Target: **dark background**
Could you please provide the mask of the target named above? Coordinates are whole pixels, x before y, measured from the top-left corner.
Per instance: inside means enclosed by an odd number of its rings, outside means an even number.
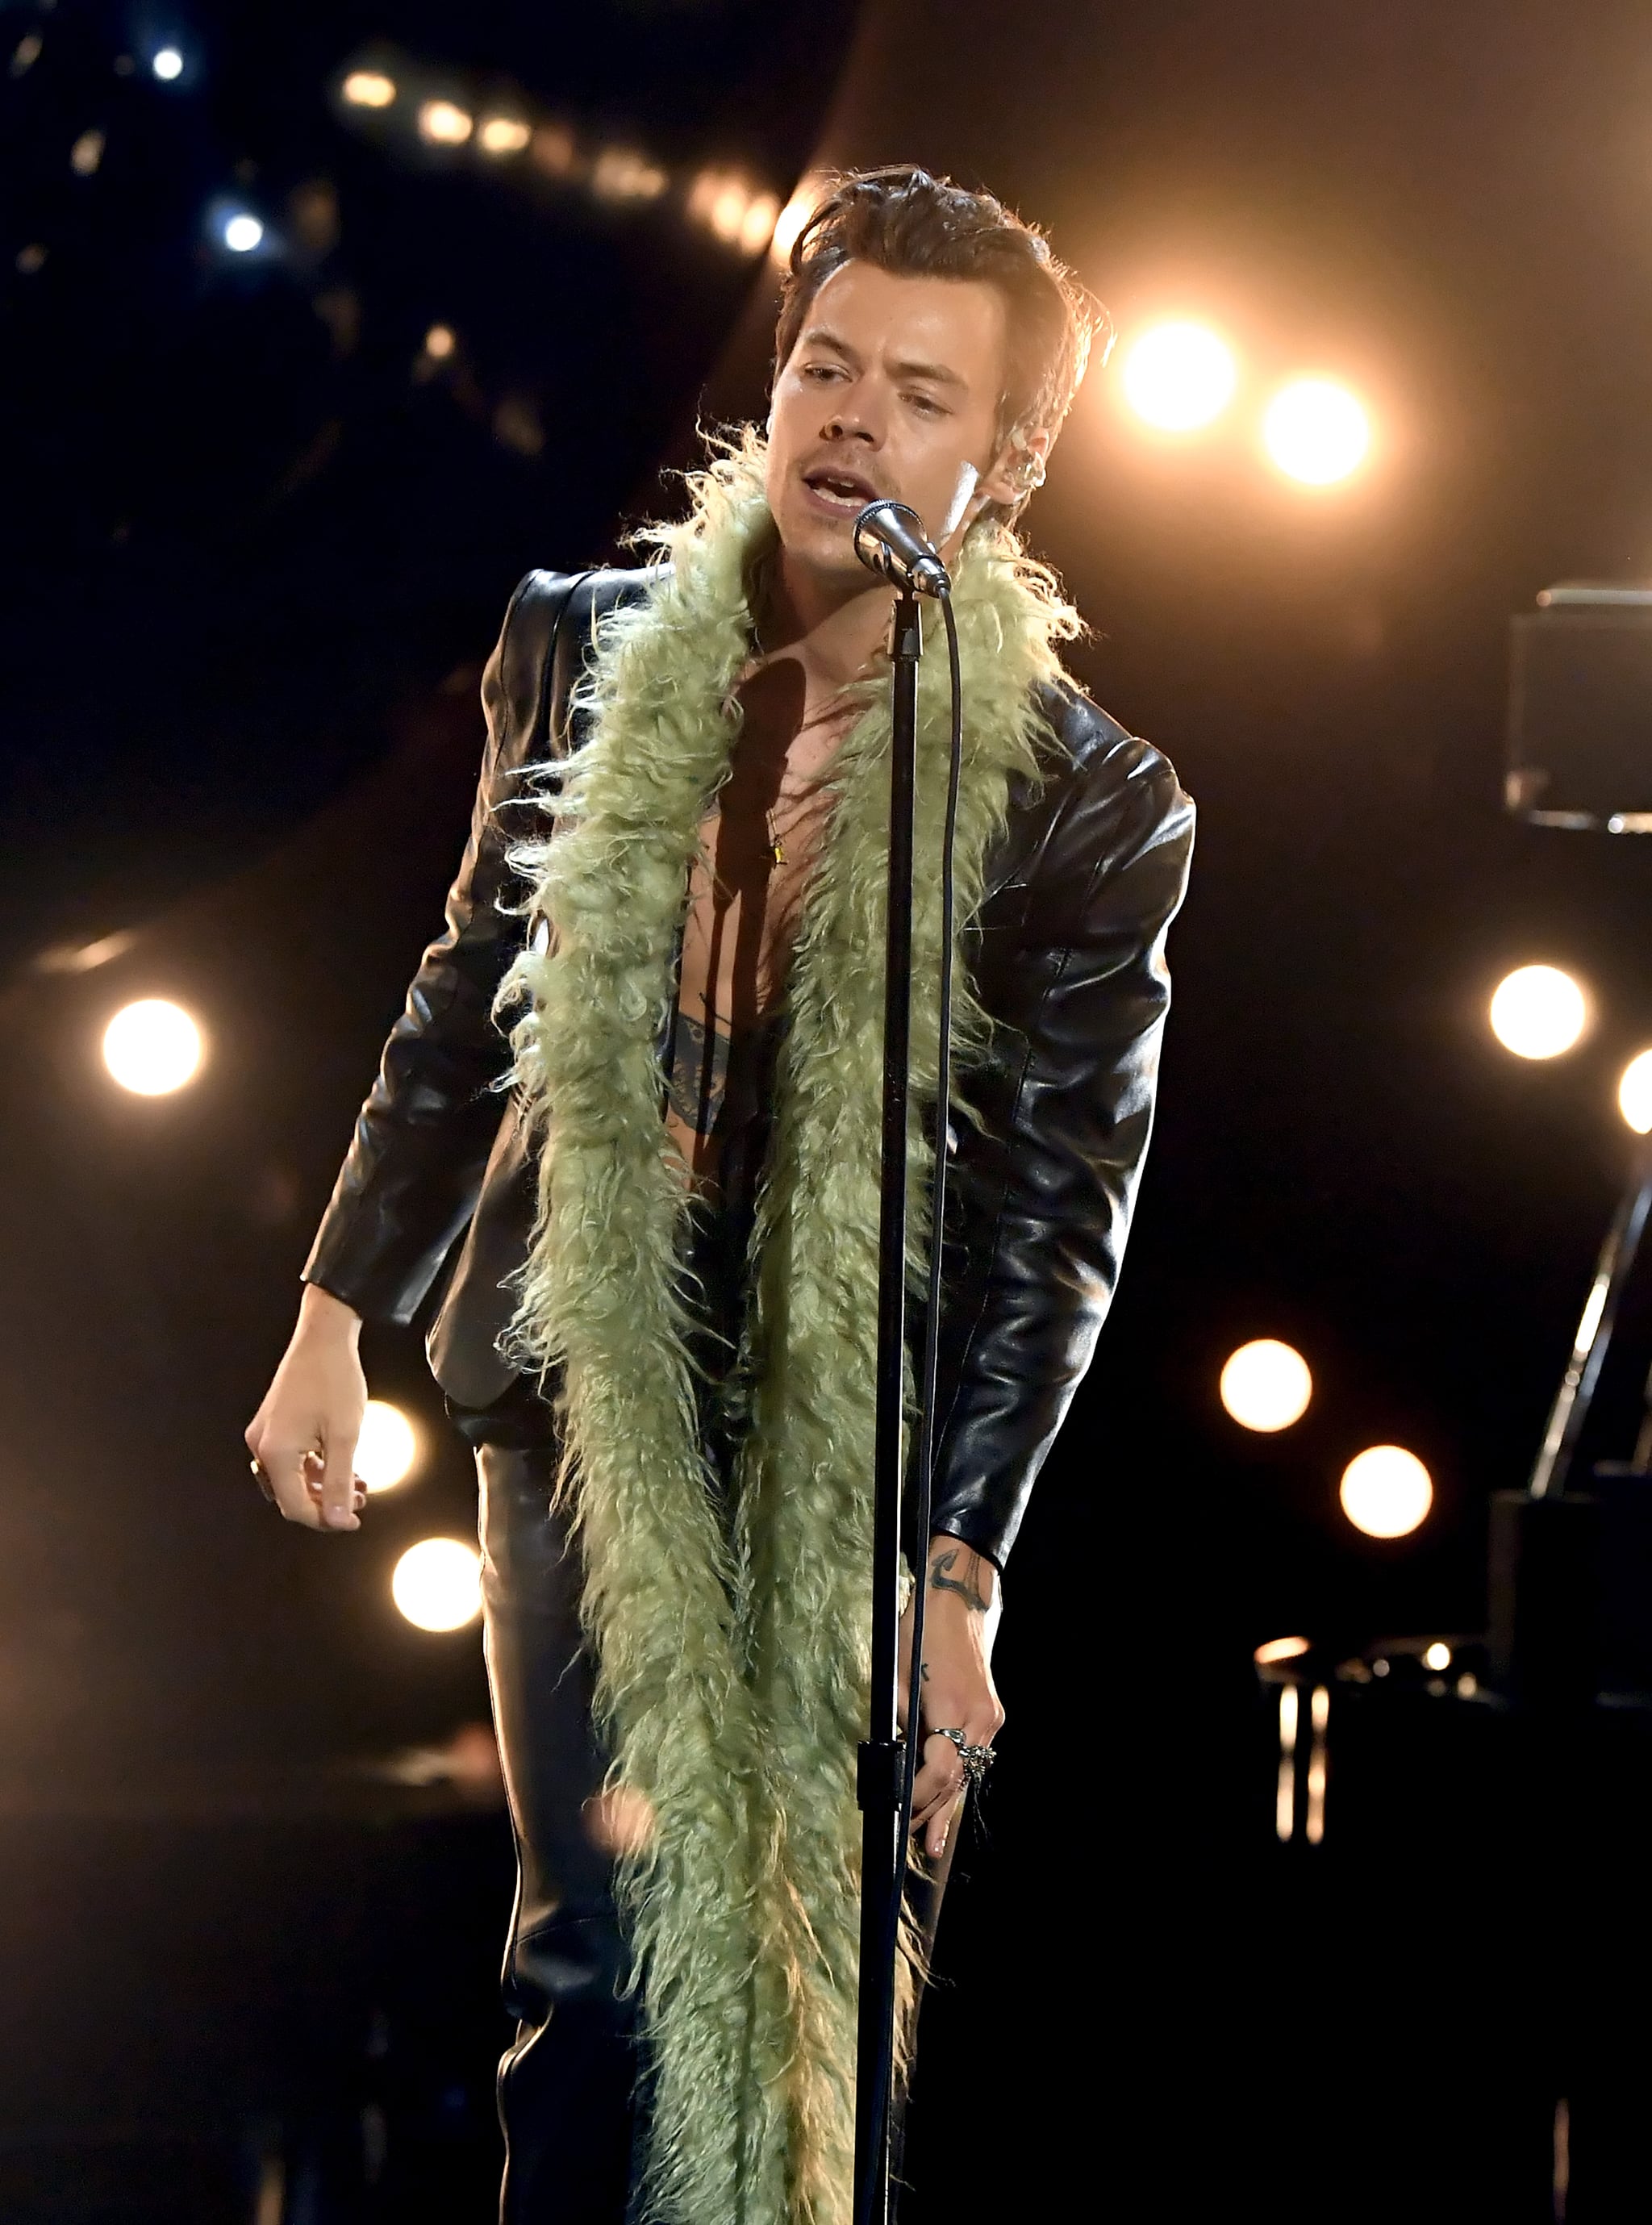
[[[511,585],[527,567],[600,561],[623,526],[669,503],[696,417],[760,411],[772,280],[686,215],[684,182],[709,163],[778,195],[822,163],[915,159],[991,187],[1041,222],[1126,332],[1163,310],[1208,315],[1239,345],[1246,383],[1222,426],[1175,444],[1131,429],[1111,373],[1092,376],[1029,525],[1097,630],[1074,664],[1110,710],[1168,750],[1202,810],[1194,891],[1178,928],[1160,1125],[1118,1305],[1010,1568],[1000,1664],[1010,1716],[984,1831],[965,1849],[915,2125],[915,2216],[984,2215],[997,2171],[1034,2170],[1042,2201],[1197,2215],[1212,2199],[1307,2218],[1544,2215],[1476,2193],[1475,2154],[1546,2144],[1553,2081],[1487,1971],[1522,1969],[1493,1889],[1511,1852],[1433,1828],[1424,1774],[1379,1856],[1269,1861],[1269,1759],[1259,1743],[1250,1649],[1298,1628],[1349,1651],[1383,1634],[1481,1629],[1487,1498],[1528,1472],[1625,1158],[1615,1075],[1652,1032],[1643,930],[1651,867],[1634,842],[1522,829],[1499,813],[1505,618],[1557,577],[1639,578],[1651,567],[1652,38],[1630,5],[1016,7],[630,0],[540,7],[0,5],[0,372],[9,387],[0,548],[3,815],[0,1408],[0,2215],[31,2220],[245,2217],[281,2152],[291,2219],[367,2108],[390,2135],[392,2216],[487,2215],[490,1982],[510,1886],[496,1810],[362,1776],[366,1759],[439,1743],[486,1708],[477,1636],[416,1633],[390,1607],[388,1570],[414,1537],[467,1527],[472,1486],[408,1334],[369,1337],[371,1380],[427,1424],[426,1465],[349,1544],[281,1530],[250,1489],[239,1440],[289,1328],[297,1272],[381,1041],[458,854],[481,734],[474,686]],[[380,54],[660,161],[672,188],[637,208],[343,117],[332,92],[346,63]],[[1269,381],[1305,367],[1342,375],[1370,399],[1378,438],[1362,476],[1317,494],[1271,475],[1253,430]],[[141,994],[176,995],[204,1020],[211,1062],[176,1099],[125,1098],[98,1063],[104,1020]],[[1509,1058],[1484,1024],[1497,979],[1533,958],[1576,969],[1597,1007],[1586,1044],[1545,1067]],[[1283,1438],[1245,1437],[1215,1396],[1225,1353],[1262,1334],[1294,1341],[1315,1370],[1315,1404]],[[1409,1445],[1433,1471],[1434,1511],[1411,1539],[1361,1538],[1335,1499],[1346,1459],[1374,1442]],[[231,258],[209,225],[231,204],[264,218],[267,250]],[[1604,1414],[1600,1450],[1633,1434],[1633,1367]],[[96,173],[75,175],[68,149],[89,129],[107,134]],[[147,68],[167,39],[188,58],[171,86]],[[434,371],[420,346],[438,320],[459,344]]]

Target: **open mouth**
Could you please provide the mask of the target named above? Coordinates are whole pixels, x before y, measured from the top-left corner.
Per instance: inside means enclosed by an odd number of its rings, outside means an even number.
[[[866,504],[878,498],[878,490],[853,474],[824,467],[804,473],[804,483],[817,498],[847,517],[858,514]]]

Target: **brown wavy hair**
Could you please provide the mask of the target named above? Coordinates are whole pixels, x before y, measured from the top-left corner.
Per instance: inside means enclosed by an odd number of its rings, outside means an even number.
[[[1104,360],[1113,339],[1112,320],[1055,257],[1043,234],[988,193],[973,192],[913,165],[899,165],[833,176],[791,247],[775,332],[775,373],[789,358],[812,302],[826,279],[851,259],[869,262],[896,276],[929,276],[985,282],[997,288],[1008,303],[1009,363],[998,409],[998,436],[1038,429],[1059,433],[1094,352]]]

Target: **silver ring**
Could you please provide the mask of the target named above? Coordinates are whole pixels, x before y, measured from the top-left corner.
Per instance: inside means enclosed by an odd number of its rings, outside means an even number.
[[[967,1783],[972,1787],[978,1786],[997,1757],[991,1746],[970,1743],[963,1728],[935,1727],[926,1733],[926,1736],[940,1735],[953,1744],[959,1753]]]

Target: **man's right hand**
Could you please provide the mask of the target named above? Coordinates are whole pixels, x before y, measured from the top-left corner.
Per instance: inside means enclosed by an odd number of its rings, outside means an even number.
[[[318,1530],[350,1531],[359,1529],[353,1461],[367,1399],[367,1388],[358,1354],[361,1317],[340,1300],[314,1284],[306,1285],[294,1333],[265,1397],[244,1435],[248,1448],[263,1472],[282,1518]]]

